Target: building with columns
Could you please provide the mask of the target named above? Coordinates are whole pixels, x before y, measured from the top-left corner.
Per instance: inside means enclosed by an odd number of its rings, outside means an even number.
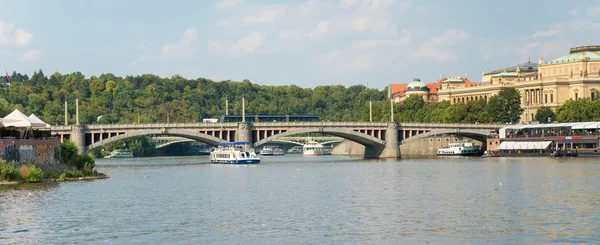
[[[539,58],[536,64],[529,60],[521,64],[488,72],[483,71],[481,82],[472,82],[466,79],[452,77],[443,79],[438,82],[436,101],[447,101],[453,103],[483,100],[488,101],[490,97],[498,93],[504,87],[515,87],[521,94],[521,107],[524,109],[520,120],[526,122],[534,121],[535,114],[540,107],[544,106],[556,109],[569,99],[575,100],[584,98],[597,99],[596,91],[600,91],[600,44],[592,46],[582,46],[570,48],[569,53],[561,57],[549,61]],[[395,90],[401,87],[390,86],[391,98],[397,101],[402,101],[400,96],[396,99],[393,95],[403,94]],[[404,93],[406,97],[407,87]]]

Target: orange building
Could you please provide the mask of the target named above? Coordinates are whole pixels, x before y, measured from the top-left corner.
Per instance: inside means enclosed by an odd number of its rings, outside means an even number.
[[[389,97],[395,102],[401,102],[413,94],[417,95],[422,96],[425,102],[435,102],[439,101],[439,90],[443,88],[449,88],[470,87],[479,83],[471,81],[466,78],[459,77],[454,75],[450,77],[443,77],[436,82],[427,84],[423,82],[419,79],[414,79],[411,83],[405,84],[390,84],[389,89]]]

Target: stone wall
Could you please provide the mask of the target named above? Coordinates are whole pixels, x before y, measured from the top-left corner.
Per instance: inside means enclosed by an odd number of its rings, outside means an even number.
[[[0,157],[5,160],[13,160],[19,164],[29,163],[33,163],[42,165],[57,164],[60,162],[60,138],[51,138],[49,139],[0,139]]]
[[[448,137],[441,137],[423,138],[425,139],[411,141],[405,144],[400,145],[401,158],[423,157],[436,156],[439,148],[446,147],[448,143],[452,143],[468,141],[473,141],[476,145],[483,146],[482,142],[462,137],[446,136]],[[346,140],[334,147],[331,153],[333,155],[340,155],[361,157],[363,156],[365,147],[353,141]]]

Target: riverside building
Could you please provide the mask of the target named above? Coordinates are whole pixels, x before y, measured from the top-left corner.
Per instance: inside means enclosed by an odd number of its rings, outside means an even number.
[[[490,97],[496,94],[504,87],[514,87],[520,92],[523,111],[520,121],[527,122],[535,121],[534,117],[538,109],[543,106],[549,107],[554,110],[570,99],[576,100],[584,98],[597,99],[596,92],[600,91],[600,45],[571,47],[569,53],[561,57],[547,61],[540,57],[537,63],[529,61],[520,64],[488,72],[484,70],[482,74],[481,82],[473,82],[465,78],[455,76],[443,77],[435,83],[426,84],[416,80],[408,84],[390,84],[390,98],[396,102],[400,102],[412,94],[420,94],[426,102],[440,101],[448,101],[454,103],[484,100],[488,101]]]

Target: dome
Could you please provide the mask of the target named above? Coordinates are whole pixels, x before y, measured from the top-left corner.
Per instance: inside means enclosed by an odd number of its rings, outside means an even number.
[[[408,84],[407,89],[421,89],[426,88],[426,84],[420,81],[420,79],[415,79],[410,83]]]

